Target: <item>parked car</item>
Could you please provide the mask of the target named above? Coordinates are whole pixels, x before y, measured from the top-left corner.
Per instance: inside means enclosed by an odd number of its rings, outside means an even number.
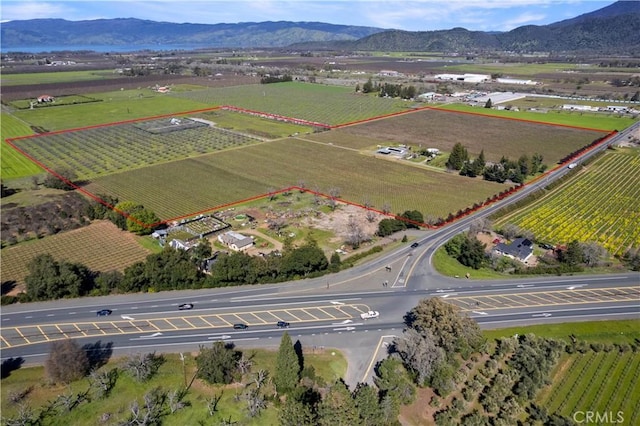
[[[410,247],[413,248],[417,248],[419,245],[419,243],[417,242],[413,242],[415,243],[412,243]]]
[[[107,309],[103,309],[96,312],[97,317],[98,316],[108,316],[112,314],[112,310]]]
[[[365,320],[367,319],[376,318],[379,316],[379,312],[377,311],[370,311],[363,313],[360,315],[361,319]]]
[[[179,311],[180,310],[189,310],[193,308],[195,306],[191,303],[185,303],[178,306]]]
[[[241,323],[236,323],[238,324],[234,324],[233,327],[234,329],[243,330],[248,328],[248,325]]]
[[[278,321],[277,323],[277,327],[280,328],[288,328],[290,324],[289,322],[282,321]]]

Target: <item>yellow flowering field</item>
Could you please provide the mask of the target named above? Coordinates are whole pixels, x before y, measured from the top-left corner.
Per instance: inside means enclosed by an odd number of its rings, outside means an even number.
[[[536,240],[559,244],[567,243],[575,239],[582,242],[594,241],[606,248],[612,254],[622,254],[631,247],[640,248],[640,149],[620,148],[613,151],[608,151],[594,162],[589,164],[568,183],[555,189],[548,195],[523,209],[498,220],[495,225],[500,227],[506,223],[512,223],[534,233]]]

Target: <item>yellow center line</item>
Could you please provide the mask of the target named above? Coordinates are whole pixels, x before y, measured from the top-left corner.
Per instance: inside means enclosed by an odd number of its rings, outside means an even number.
[[[191,322],[186,319],[188,318],[182,318],[182,320],[188,324],[193,328],[199,328],[195,326],[194,326]]]
[[[98,323],[92,323],[93,325],[96,329],[96,330],[100,331],[105,335],[108,333],[102,329],[99,325],[96,324]]]
[[[31,341],[26,337],[24,335],[17,326],[15,329],[18,334],[29,344],[31,344]]]
[[[85,331],[79,328],[77,324],[74,324],[75,328],[85,336],[87,336],[87,335]]]
[[[285,309],[284,312],[293,317],[297,320],[299,321],[303,321],[300,318],[293,314],[288,310]]]
[[[325,310],[321,308],[316,308],[320,311],[324,313],[328,316],[335,319],[339,318],[337,316],[325,311]],[[341,312],[344,314],[345,314],[344,312],[340,311]],[[333,310],[337,310],[339,309],[335,309]]]
[[[251,315],[253,315],[256,319],[260,320],[263,324],[267,324],[268,322],[258,316],[254,313],[251,313]]]
[[[178,327],[167,319],[163,319],[163,321],[170,325],[174,329],[179,330],[179,327]]]
[[[12,347],[12,345],[1,335],[0,334],[0,338],[4,343],[7,347]]]
[[[300,310],[304,312],[310,316],[316,319],[320,319],[319,318],[312,314],[308,312],[305,308],[301,308]]]
[[[50,339],[47,335],[42,329],[41,326],[37,325],[39,326],[36,326],[36,327],[45,338],[48,341],[50,341]]]

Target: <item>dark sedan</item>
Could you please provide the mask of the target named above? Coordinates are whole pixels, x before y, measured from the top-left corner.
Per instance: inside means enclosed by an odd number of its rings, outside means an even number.
[[[97,317],[98,316],[108,316],[112,314],[112,310],[107,309],[103,309],[96,312]]]
[[[178,306],[179,311],[180,310],[189,310],[193,308],[195,306],[191,303],[185,303]]]

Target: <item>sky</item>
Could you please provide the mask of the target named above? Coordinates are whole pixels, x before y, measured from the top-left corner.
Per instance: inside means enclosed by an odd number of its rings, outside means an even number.
[[[183,0],[140,1],[108,0],[77,1],[71,0],[0,0],[0,21],[48,18],[60,18],[74,21],[107,18],[135,18],[166,22],[207,24],[276,21],[309,21],[335,24],[365,26],[412,31],[429,31],[462,27],[469,30],[488,31],[507,31],[525,25],[544,25],[570,18],[599,9],[615,1],[582,0],[370,0]]]

